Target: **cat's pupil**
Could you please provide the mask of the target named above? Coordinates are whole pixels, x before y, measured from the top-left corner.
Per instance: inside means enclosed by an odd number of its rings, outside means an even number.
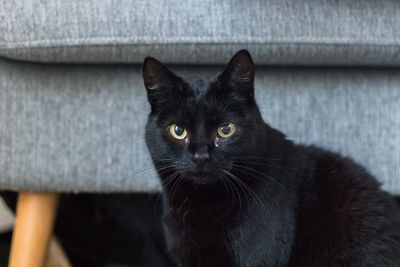
[[[178,125],[177,124],[174,128],[174,132],[175,132],[177,136],[180,136],[184,134],[184,128]]]
[[[231,128],[230,124],[226,124],[222,126],[221,127],[221,131],[222,133],[227,135],[228,134],[230,133],[231,129]]]

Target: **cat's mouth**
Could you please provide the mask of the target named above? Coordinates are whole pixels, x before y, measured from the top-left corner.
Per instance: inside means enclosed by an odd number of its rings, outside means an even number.
[[[193,173],[192,176],[196,178],[202,178],[206,177],[213,176],[213,174],[209,172],[203,171],[197,171]]]
[[[190,174],[190,180],[198,184],[207,184],[214,181],[215,180],[215,176],[213,173],[202,171],[195,171],[197,172],[193,172],[191,176]]]

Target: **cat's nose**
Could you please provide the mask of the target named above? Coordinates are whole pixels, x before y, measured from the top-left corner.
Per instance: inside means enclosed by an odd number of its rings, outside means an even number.
[[[193,153],[192,159],[194,163],[195,162],[199,167],[203,168],[207,163],[210,159],[210,155],[208,150],[206,146],[205,146],[198,149]]]

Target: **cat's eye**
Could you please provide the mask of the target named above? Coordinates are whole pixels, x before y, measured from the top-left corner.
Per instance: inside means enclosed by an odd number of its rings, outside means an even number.
[[[187,133],[186,129],[181,126],[176,124],[172,124],[169,128],[169,131],[172,137],[176,139],[180,140],[184,139],[187,135]]]
[[[233,134],[235,127],[236,126],[232,123],[228,122],[229,123],[224,123],[219,126],[217,130],[218,135],[221,137],[225,138],[231,136]]]

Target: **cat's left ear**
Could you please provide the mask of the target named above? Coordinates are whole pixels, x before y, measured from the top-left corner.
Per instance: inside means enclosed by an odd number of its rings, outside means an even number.
[[[181,79],[172,72],[165,66],[160,62],[154,58],[150,57],[146,57],[143,66],[143,79],[148,95],[148,99],[151,105],[153,105],[163,100],[166,96],[170,94],[170,92],[179,82]]]
[[[228,64],[223,72],[220,77],[220,81],[226,86],[230,87],[231,89],[238,90],[251,96],[255,95],[254,94],[254,77],[255,69],[253,61],[250,54],[247,50],[241,50],[234,55]]]

